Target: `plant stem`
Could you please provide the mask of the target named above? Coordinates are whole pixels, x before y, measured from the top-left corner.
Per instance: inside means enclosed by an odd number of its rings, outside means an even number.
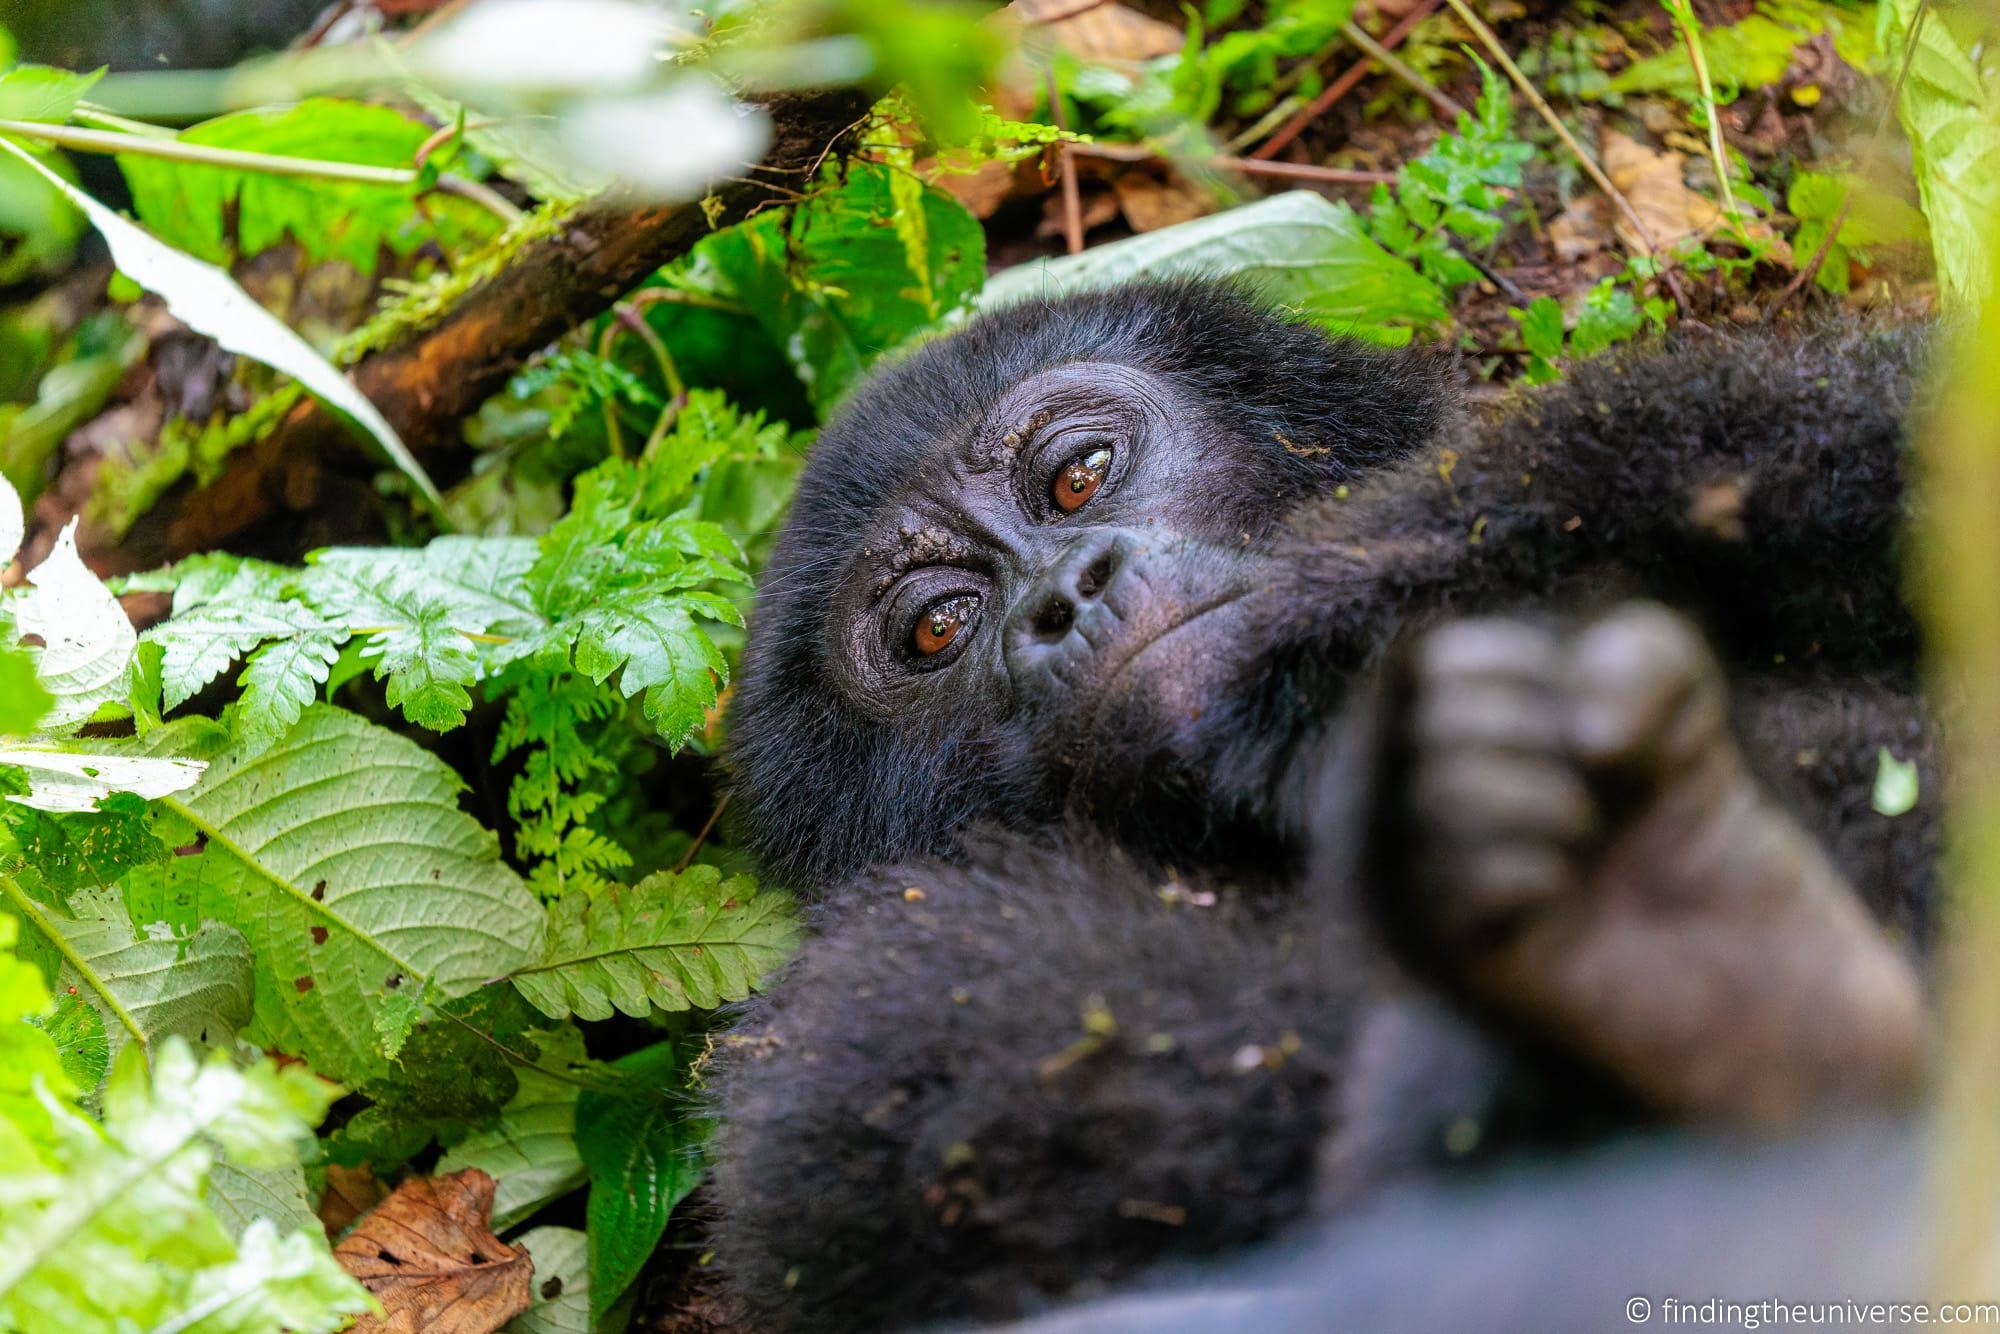
[[[1663,257],[1657,242],[1624,195],[1576,140],[1551,107],[1508,54],[1494,33],[1472,10],[1466,0],[1446,0],[1571,153],[1598,187],[1624,216],[1642,242],[1678,308],[1686,309],[1687,300],[1667,257]]]
[[[1741,223],[1729,178],[1728,158],[1721,131],[1719,112],[1697,22],[1690,0],[1662,0],[1663,6],[1675,20],[1687,49],[1696,80],[1704,115],[1707,121],[1710,152],[1715,168],[1724,217],[1740,230]]]
[[[1427,99],[1445,118],[1448,123],[1455,123],[1457,118],[1465,114],[1465,108],[1436,87],[1413,68],[1390,52],[1388,48],[1350,20],[1342,28],[1343,35],[1398,79]]]
[[[1361,82],[1373,64],[1373,57],[1365,57],[1355,62],[1267,141],[1250,155],[1255,160],[1270,160],[1291,143],[1312,123]],[[1385,49],[1393,49],[1419,24],[1443,4],[1444,0],[1422,0],[1421,4],[1409,12],[1382,36],[1379,45]]]
[[[80,127],[0,119],[0,134],[31,138],[76,151],[140,156],[275,175],[319,179],[406,189],[419,183],[420,176],[414,169],[383,167],[255,152],[188,143],[177,138],[135,132],[96,130]],[[510,223],[523,216],[518,208],[483,184],[445,174],[437,179],[438,190],[472,201]],[[91,112],[93,120],[115,119],[132,126],[140,124]]]

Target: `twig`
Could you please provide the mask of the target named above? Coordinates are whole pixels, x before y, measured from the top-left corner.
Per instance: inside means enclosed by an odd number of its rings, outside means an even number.
[[[692,842],[674,868],[676,873],[686,870],[713,829],[729,803],[730,795],[726,793],[718,802]]]
[[[1196,159],[1171,159],[1166,155],[1144,146],[1102,143],[1078,143],[1069,146],[1079,155],[1124,162],[1171,160],[1184,162],[1188,165],[1235,171],[1248,175],[1304,180],[1333,184],[1363,184],[1394,183],[1396,175],[1390,172],[1341,168],[1220,155]]]
[[[1106,4],[1110,0],[1079,0],[1079,2],[1064,10],[1049,14],[1032,17],[1027,20],[1031,26],[1045,26],[1070,20],[1099,8]]]
[[[1060,173],[1066,247],[1070,255],[1080,254],[1083,248],[1083,230],[1078,182],[1074,159],[1069,142],[1058,142],[1056,149]],[[1047,71],[1047,89],[1052,117],[1059,129],[1068,132],[1067,120],[1054,70]]]
[[[1591,155],[1586,152],[1499,42],[1497,36],[1472,10],[1466,0],[1446,0],[1576,159],[1597,186],[1624,216],[1642,242],[1678,308],[1686,310],[1688,302],[1669,261],[1663,257],[1659,245],[1625,196],[1609,178]]]
[[[1814,279],[1827,258],[1852,208],[1854,193],[1852,181],[1844,181],[1841,202],[1829,227],[1806,266],[1800,269],[1780,293],[1775,306],[1780,309]],[[1870,137],[1878,141],[1886,131],[1890,120],[1895,115],[1911,66],[1918,39],[1928,12],[1929,0],[1918,0],[1905,39],[1905,48],[1892,89]]]
[[[1350,20],[1342,28],[1343,34],[1398,79],[1427,99],[1451,124],[1465,113],[1465,108],[1440,90],[1414,69]]]
[[[1307,128],[1364,79],[1373,65],[1375,59],[1371,56],[1356,61],[1250,156],[1258,160],[1270,160],[1290,144]],[[1442,6],[1445,0],[1425,0],[1385,33],[1378,43],[1385,49],[1393,49],[1420,23]]]

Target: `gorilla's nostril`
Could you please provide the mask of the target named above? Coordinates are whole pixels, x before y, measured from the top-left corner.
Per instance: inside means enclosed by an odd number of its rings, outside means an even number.
[[[1050,598],[1036,612],[1032,620],[1032,627],[1040,637],[1052,639],[1067,633],[1075,618],[1074,608],[1068,599],[1059,596]]]
[[[1093,598],[1099,594],[1115,573],[1115,559],[1112,551],[1108,550],[1084,570],[1078,579],[1078,594],[1084,598]]]

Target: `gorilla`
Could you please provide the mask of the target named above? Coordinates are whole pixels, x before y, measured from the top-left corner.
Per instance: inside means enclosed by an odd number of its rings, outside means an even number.
[[[1783,1131],[1822,1113],[1899,1107],[1922,1081],[1939,781],[1937,732],[1914,682],[1919,633],[1898,585],[1905,423],[1922,376],[1922,334],[1836,326],[1764,336],[1697,334],[1587,364],[1490,414],[1461,409],[1436,353],[1377,350],[1286,319],[1227,287],[1180,279],[1025,305],[980,318],[877,372],[822,433],[763,581],[734,701],[729,762],[741,831],[769,872],[813,903],[815,935],[714,1061],[714,1241],[721,1269],[760,1326],[840,1330],[1016,1316],[1108,1290],[1150,1266],[1221,1252],[1361,1210],[1391,1182],[1659,1124]],[[1892,818],[1869,800],[1882,751],[1919,766],[1919,806]]]

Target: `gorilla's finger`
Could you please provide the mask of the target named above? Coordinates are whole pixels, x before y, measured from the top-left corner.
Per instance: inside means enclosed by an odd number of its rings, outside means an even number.
[[[1570,739],[1575,755],[1586,764],[1653,772],[1689,761],[1726,725],[1727,701],[1720,669],[1692,623],[1656,604],[1636,602],[1586,628],[1573,645],[1570,669]]]

